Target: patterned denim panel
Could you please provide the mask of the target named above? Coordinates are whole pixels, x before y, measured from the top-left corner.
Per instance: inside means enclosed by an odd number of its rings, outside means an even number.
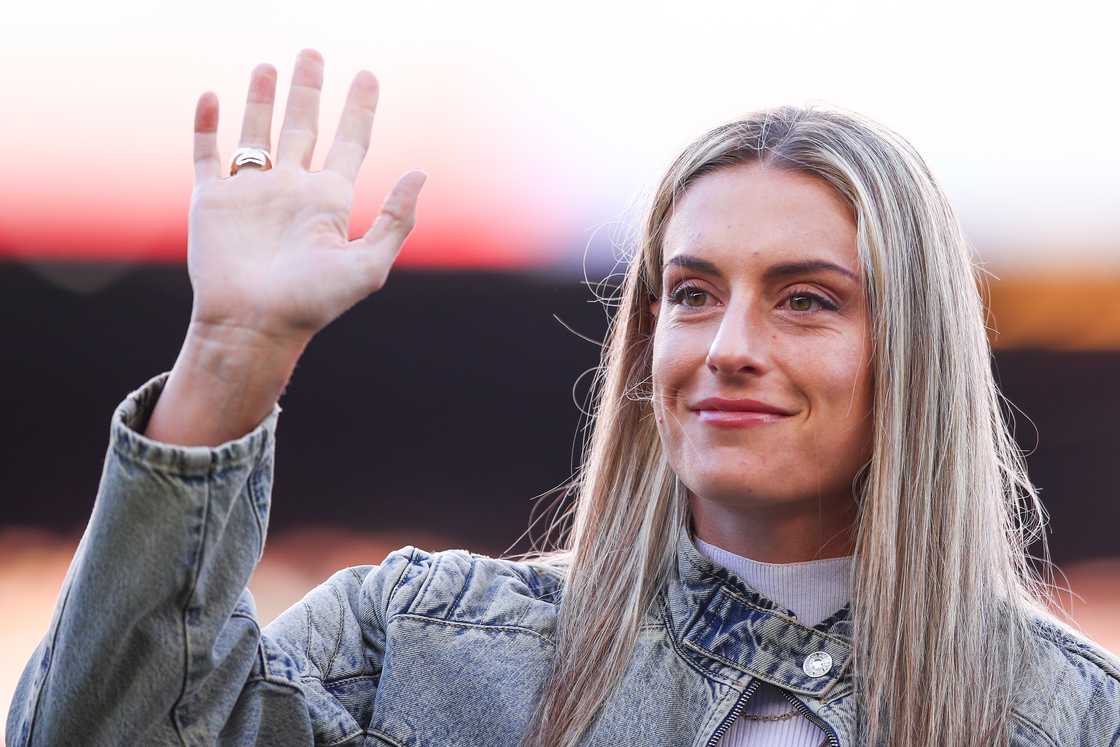
[[[851,641],[847,605],[813,628],[800,624],[792,611],[779,606],[727,569],[715,564],[700,552],[683,524],[677,534],[677,561],[667,585],[671,624],[683,645],[699,658],[706,657],[725,666],[734,667],[792,692],[823,698],[838,695],[851,687],[850,676]],[[831,666],[823,676],[810,676],[804,669],[806,657],[824,651],[831,659]]]
[[[681,631],[684,646],[729,665],[736,666],[761,679],[797,693],[823,697],[839,683],[851,652],[850,642],[804,626],[779,614],[761,609],[735,591],[722,586],[708,605],[701,610],[693,623]],[[813,677],[804,671],[803,665],[809,655],[822,650],[831,657],[831,666],[826,675]]]

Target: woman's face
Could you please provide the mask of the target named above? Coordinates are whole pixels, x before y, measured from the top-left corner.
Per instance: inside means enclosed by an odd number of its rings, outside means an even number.
[[[656,318],[652,364],[654,403],[660,436],[673,469],[693,495],[724,509],[795,508],[800,502],[817,510],[822,500],[851,502],[851,478],[870,455],[872,382],[866,359],[869,352],[868,321],[857,256],[856,227],[850,207],[823,180],[751,162],[721,169],[698,178],[679,202],[665,233],[662,296],[650,306]],[[728,404],[700,404],[710,398],[758,400],[787,414],[762,416],[717,409]],[[822,267],[796,267],[803,263],[819,263]]]

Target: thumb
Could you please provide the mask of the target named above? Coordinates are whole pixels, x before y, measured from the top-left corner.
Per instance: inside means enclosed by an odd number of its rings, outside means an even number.
[[[387,279],[390,269],[415,223],[415,216],[418,194],[427,177],[426,173],[416,170],[403,175],[384,200],[380,212],[367,232],[360,238],[349,242],[342,256],[349,260],[350,270],[356,274],[363,293],[368,294],[381,288]]]
[[[415,170],[407,173],[399,179],[397,183],[385,198],[378,215],[369,229],[357,243],[356,249],[392,253],[386,260],[391,263],[397,254],[415,223],[416,207],[419,193],[428,176],[423,171]]]

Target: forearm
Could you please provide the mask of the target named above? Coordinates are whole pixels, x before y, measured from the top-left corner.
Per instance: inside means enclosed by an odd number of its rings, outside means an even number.
[[[273,338],[255,331],[192,324],[165,387],[143,432],[150,439],[168,444],[214,446],[242,436],[252,430],[269,414],[283,392],[299,358],[306,346],[305,342]]]

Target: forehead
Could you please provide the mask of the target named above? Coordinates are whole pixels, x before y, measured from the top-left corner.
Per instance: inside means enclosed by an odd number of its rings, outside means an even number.
[[[698,256],[722,264],[766,264],[780,260],[827,259],[858,273],[856,226],[851,207],[830,185],[813,176],[751,162],[720,169],[701,177],[691,185],[677,204],[665,231],[663,263],[678,253]]]

